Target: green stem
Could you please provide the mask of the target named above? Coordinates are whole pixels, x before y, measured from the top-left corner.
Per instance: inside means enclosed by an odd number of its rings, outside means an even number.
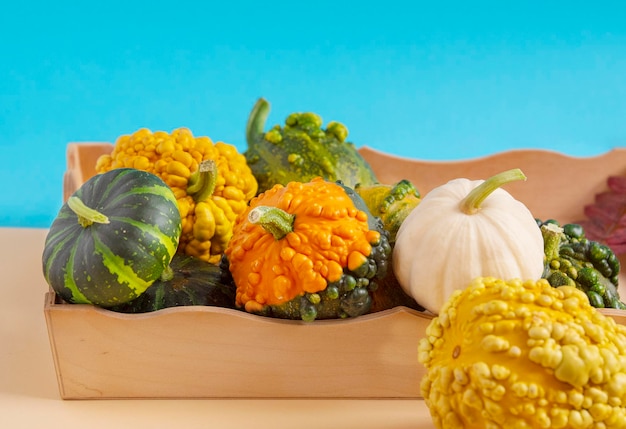
[[[189,179],[188,185],[186,190],[187,194],[192,196],[195,202],[206,201],[214,192],[217,180],[218,174],[217,166],[214,160],[208,159],[201,162],[197,171],[192,174]]]
[[[520,169],[511,169],[495,175],[486,180],[470,192],[461,202],[460,207],[463,212],[467,214],[474,214],[480,210],[480,206],[485,199],[493,192],[505,184],[515,181],[522,180],[526,180],[526,177]]]
[[[289,213],[277,207],[267,206],[257,206],[251,210],[248,216],[248,221],[253,224],[261,225],[265,230],[273,235],[276,240],[280,240],[293,230],[293,224],[295,219],[295,215]]]
[[[68,207],[77,215],[78,219],[78,223],[82,226],[86,228],[94,223],[107,224],[110,222],[107,216],[101,213],[96,210],[86,206],[80,198],[76,196],[72,196],[68,198],[67,203]]]
[[[263,134],[266,121],[269,114],[270,108],[269,102],[262,98],[259,98],[255,104],[249,116],[246,128],[246,140],[249,147],[254,147],[257,141],[258,141],[257,136]]]
[[[544,252],[546,260],[550,261],[558,258],[559,254],[560,246],[563,233],[563,228],[553,223],[546,223],[541,226],[541,231],[544,242]]]

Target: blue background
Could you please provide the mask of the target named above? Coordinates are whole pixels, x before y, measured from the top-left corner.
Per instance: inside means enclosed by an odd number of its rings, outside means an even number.
[[[432,2],[388,1],[379,3],[327,1],[207,2],[117,1],[97,2],[61,1],[11,2],[0,10],[0,144],[4,157],[0,171],[3,189],[0,195],[0,226],[48,227],[60,207],[66,143],[81,141],[112,141],[139,128],[170,131],[184,125],[195,133],[231,143],[245,151],[244,130],[249,110],[260,95],[273,105],[267,126],[282,122],[291,111],[315,111],[326,121],[339,120],[349,127],[351,141],[403,156],[433,160],[471,158],[513,148],[546,148],[577,156],[591,156],[626,144],[626,3],[595,1],[448,1]]]

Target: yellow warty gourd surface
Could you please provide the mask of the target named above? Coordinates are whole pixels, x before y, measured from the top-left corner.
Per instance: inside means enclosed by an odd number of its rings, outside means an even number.
[[[572,287],[553,288],[545,281],[505,281],[493,278],[478,278],[467,288],[455,292],[427,328],[426,335],[419,343],[419,360],[428,370],[421,383],[422,393],[437,427],[446,429],[467,428],[554,428],[595,429],[626,428],[626,327],[603,315],[591,306],[585,294]]]
[[[222,142],[214,142],[206,136],[195,137],[188,128],[178,128],[170,133],[162,131],[153,132],[145,128],[138,130],[132,134],[120,136],[115,143],[111,154],[102,155],[97,161],[96,170],[99,174],[115,168],[134,168],[150,172],[162,178],[174,192],[177,199],[182,221],[182,232],[178,251],[213,263],[218,263],[232,235],[233,225],[237,216],[246,210],[248,202],[257,193],[258,185],[243,155],[238,152],[235,146]]]

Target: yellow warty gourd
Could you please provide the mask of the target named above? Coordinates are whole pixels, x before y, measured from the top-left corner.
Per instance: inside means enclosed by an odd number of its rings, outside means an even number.
[[[211,139],[205,136],[195,137],[188,128],[179,128],[169,133],[162,131],[153,132],[144,128],[130,135],[123,135],[118,138],[111,154],[102,155],[97,161],[96,170],[99,174],[115,168],[128,167],[148,171],[162,178],[170,187],[176,196],[182,220],[182,231],[178,252],[194,256],[212,263],[218,263],[232,235],[232,230],[236,217],[246,209],[249,201],[257,192],[257,182],[250,169],[244,156],[232,145],[222,142],[213,143]]]
[[[593,308],[584,293],[572,287],[553,288],[544,280],[535,281],[503,280],[492,278],[476,278],[467,289],[456,290],[427,328],[426,335],[419,343],[419,360],[428,370],[421,383],[421,390],[436,427],[448,429],[473,428],[552,428],[597,429],[626,428],[626,328]]]

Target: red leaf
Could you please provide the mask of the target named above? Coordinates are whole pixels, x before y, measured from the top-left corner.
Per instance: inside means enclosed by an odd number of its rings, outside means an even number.
[[[595,205],[589,205],[584,207],[584,211],[585,215],[590,218],[602,223],[604,225],[609,224],[613,224],[618,223],[620,219],[619,216],[612,207],[606,207]]]
[[[595,195],[595,204],[605,206],[626,205],[626,193],[603,192]]]
[[[626,228],[619,228],[612,231],[611,237],[607,237],[607,242],[612,242],[617,243],[622,242],[626,242]]]
[[[588,220],[577,222],[582,225],[585,231],[587,237],[591,238],[592,237],[597,237],[593,239],[596,241],[604,242],[607,235],[607,232],[604,224],[594,219],[590,219],[592,220]]]
[[[588,239],[602,243],[610,247],[616,255],[626,253],[626,176],[610,176],[607,180],[607,185],[609,190],[596,194],[594,203],[584,206],[584,212],[588,219],[578,222],[585,229],[585,233]]]
[[[608,186],[611,191],[618,194],[626,194],[626,176],[610,176],[607,181]]]

